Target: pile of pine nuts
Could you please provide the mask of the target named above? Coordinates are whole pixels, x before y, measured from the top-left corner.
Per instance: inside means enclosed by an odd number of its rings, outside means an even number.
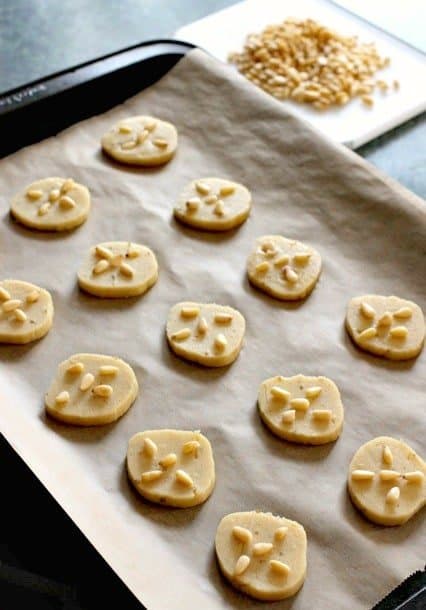
[[[383,80],[375,80],[374,76],[377,71],[388,66],[391,59],[379,55],[374,43],[360,43],[357,37],[344,37],[311,19],[304,20],[286,19],[283,23],[266,27],[260,34],[252,34],[248,36],[242,52],[230,54],[229,59],[245,77],[264,90],[279,99],[290,99],[300,103],[310,104],[318,110],[325,110],[335,106],[345,106],[352,98],[359,97],[366,106],[370,107],[374,105],[373,94],[377,90],[383,94],[389,90],[389,84]],[[399,88],[399,81],[393,81],[392,86],[395,90]]]

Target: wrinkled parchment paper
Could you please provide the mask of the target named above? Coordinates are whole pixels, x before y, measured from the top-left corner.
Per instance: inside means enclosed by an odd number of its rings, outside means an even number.
[[[220,577],[214,556],[214,535],[220,518],[230,512],[259,508],[302,522],[308,534],[308,572],[304,587],[293,599],[273,604],[274,609],[367,609],[424,562],[424,511],[399,528],[386,528],[367,523],[353,507],[346,492],[346,473],[351,457],[360,445],[379,434],[400,437],[425,456],[424,431],[425,351],[414,361],[390,363],[355,349],[344,329],[345,306],[352,296],[366,293],[397,294],[425,306],[426,207],[422,201],[342,147],[327,141],[233,71],[195,50],[157,84],[106,114],[78,124],[57,136],[0,161],[2,223],[0,244],[1,276],[27,279],[51,291],[56,309],[54,327],[45,338],[29,346],[0,347],[1,427],[6,438],[128,586],[150,610],[171,610],[272,607],[239,594]],[[189,510],[169,509],[148,504],[131,489],[125,471],[126,442],[136,431],[164,427],[201,430],[211,441],[216,459],[217,485],[206,504]],[[123,419],[109,426],[81,429],[56,423],[44,416],[43,397],[59,362],[76,352],[96,352],[120,356],[136,370],[141,394]],[[259,382],[275,374],[290,374],[327,375],[339,385],[345,408],[345,428],[337,443],[311,448],[289,444],[274,437],[262,424],[255,409]],[[167,312],[175,302],[186,299],[227,304],[240,309],[247,321],[246,343],[237,361],[228,368],[210,370],[186,363],[169,352],[164,333]],[[288,304],[264,296],[247,284],[245,260],[257,236],[274,232],[311,243],[323,256],[323,274],[307,302]],[[76,271],[90,246],[104,240],[132,240],[151,246],[159,259],[160,281],[142,298],[111,301],[84,295],[76,285]],[[35,179],[51,175],[70,176],[89,187],[93,200],[91,215],[83,226],[69,234],[45,235],[18,226],[7,215],[11,195]],[[202,176],[222,176],[244,183],[253,192],[253,211],[248,221],[234,232],[212,235],[184,228],[172,219],[172,206],[187,181]],[[118,119],[147,112],[175,123],[180,134],[178,155],[164,167],[150,170],[125,168],[104,158],[99,147],[100,137]]]

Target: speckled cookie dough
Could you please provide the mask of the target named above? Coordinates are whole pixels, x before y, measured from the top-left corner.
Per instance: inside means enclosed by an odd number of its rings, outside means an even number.
[[[22,224],[30,228],[45,231],[64,231],[72,229],[84,223],[89,214],[91,204],[89,191],[86,186],[81,185],[70,178],[65,179],[60,177],[50,177],[33,182],[13,198],[11,204],[11,214]]]
[[[197,431],[189,431],[164,429],[140,432],[134,435],[129,441],[127,454],[127,469],[130,480],[138,492],[145,498],[151,501],[169,506],[185,508],[201,504],[209,497],[213,490],[215,482],[215,468],[212,449],[208,439]]]
[[[93,426],[107,424],[113,422],[119,418],[130,408],[138,393],[138,383],[135,375],[131,367],[121,359],[104,355],[82,353],[74,355],[59,364],[57,372],[45,397],[45,407],[48,414],[54,418],[65,423],[83,426]]]
[[[210,231],[224,231],[237,227],[247,219],[251,208],[251,195],[248,189],[243,185],[220,178],[201,178],[188,184],[180,195],[174,210],[175,217],[185,224],[195,228]]]
[[[267,601],[281,600],[294,595],[304,583],[307,563],[307,540],[305,530],[298,522],[268,513],[249,511],[229,514],[222,519],[217,529],[215,544],[217,557],[220,569],[233,586],[254,598]]]
[[[53,324],[54,310],[52,299],[48,291],[28,282],[11,279],[0,281],[0,343],[21,344],[29,343],[42,337],[49,331]]]
[[[216,367],[228,365],[236,359],[241,349],[245,331],[245,320],[240,312],[230,307],[216,304],[203,304],[195,302],[181,302],[172,307],[168,316],[166,330],[167,339],[172,350],[180,357],[207,366]]]
[[[422,310],[416,303],[395,296],[363,295],[352,299],[348,304],[346,318],[346,328],[354,343],[367,352],[393,360],[403,360],[416,357],[422,351],[425,335],[425,322]]]
[[[426,502],[426,464],[414,450],[402,441],[391,437],[378,437],[364,444],[355,454],[349,466],[348,481],[348,490],[351,498],[356,507],[370,520],[381,525],[393,526],[403,524],[424,506]]]
[[[176,128],[170,123],[151,116],[136,116],[120,120],[113,128],[102,137],[102,148],[106,153],[119,162],[132,165],[153,166],[165,164],[172,158],[176,151],[178,138]]]
[[[260,417],[264,422],[276,435],[289,441],[305,444],[316,445],[328,443],[337,439],[343,427],[344,411],[339,391],[334,382],[325,377],[309,377],[302,374],[287,378],[280,376],[273,377],[263,381],[260,387],[258,397],[258,406]]]
[[[288,239],[279,235],[266,235],[257,239],[253,250],[247,259],[247,271],[250,282],[256,287],[269,295],[282,300],[301,300],[311,293],[321,273],[321,256],[314,248],[299,241]]]
[[[158,280],[158,265],[155,255],[148,247],[131,242],[118,242],[104,242],[91,248],[78,273],[78,280],[80,288],[93,295],[106,298],[115,298],[137,296],[146,292]]]

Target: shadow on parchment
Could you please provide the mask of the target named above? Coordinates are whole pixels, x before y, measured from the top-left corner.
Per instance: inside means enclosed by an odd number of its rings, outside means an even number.
[[[9,364],[10,363],[18,361],[26,356],[28,352],[36,346],[44,337],[39,338],[41,339],[24,344],[0,344],[0,361],[2,361]]]
[[[194,240],[209,243],[223,243],[232,240],[241,228],[240,226],[235,228],[224,231],[214,231],[204,230],[200,228],[193,228],[177,220],[172,213],[169,222],[170,226],[187,237]]]
[[[117,161],[110,156],[101,149],[99,149],[95,154],[95,159],[108,167],[108,168],[115,169],[122,172],[140,176],[149,175],[160,173],[163,169],[164,165],[150,166],[146,166],[135,164],[128,164]]]
[[[64,439],[79,444],[95,444],[101,442],[109,433],[118,422],[113,422],[108,424],[92,426],[83,426],[61,422],[47,414],[43,405],[42,409],[38,415],[41,421],[52,431],[60,436]],[[125,413],[122,417],[126,417]]]
[[[403,541],[416,534],[416,530],[421,524],[422,517],[421,513],[421,509],[403,525],[393,526],[387,526],[376,524],[367,519],[360,510],[355,507],[350,498],[346,483],[344,484],[341,491],[340,498],[340,502],[343,514],[348,524],[354,529],[374,542],[398,545]]]
[[[242,281],[242,286],[245,293],[259,299],[267,306],[273,309],[279,309],[289,311],[296,311],[302,307],[310,295],[308,295],[303,299],[295,301],[286,301],[278,299],[267,294],[260,289],[254,286],[249,280],[246,272],[245,271]]]
[[[257,401],[251,411],[251,420],[255,431],[265,444],[270,452],[276,456],[288,458],[295,461],[306,462],[313,462],[321,460],[327,457],[339,440],[322,445],[303,445],[289,442],[275,435],[265,424],[261,418],[258,411]]]
[[[78,282],[76,282],[71,293],[69,302],[71,307],[75,306],[87,311],[92,312],[116,310],[120,310],[125,308],[129,309],[139,304],[140,304],[141,295],[130,297],[111,298],[99,297],[86,292],[80,288]]]
[[[84,223],[69,230],[59,231],[50,231],[42,230],[26,227],[25,225],[21,224],[14,218],[10,212],[7,212],[3,217],[2,221],[7,227],[9,229],[14,233],[24,237],[29,240],[49,242],[50,241],[66,240],[71,238],[76,231],[84,225]]]

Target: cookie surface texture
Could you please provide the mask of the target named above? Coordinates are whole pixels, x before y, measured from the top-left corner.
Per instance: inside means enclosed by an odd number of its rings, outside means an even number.
[[[403,360],[416,357],[423,349],[425,334],[425,322],[423,313],[420,307],[414,302],[394,296],[364,295],[352,299],[348,304],[345,323],[348,332],[354,343],[364,351],[393,360]]]
[[[340,434],[343,426],[344,411],[339,391],[334,382],[324,376],[314,377],[302,375],[297,375],[289,378],[278,376],[263,381],[259,388],[258,401],[259,414],[264,423],[279,437],[292,442],[315,445],[323,444],[336,440]]]
[[[174,210],[175,217],[185,224],[195,228],[210,231],[224,231],[237,227],[246,220],[250,212],[252,199],[249,190],[243,185],[224,179],[211,177],[195,180],[188,184],[179,197]]]
[[[107,424],[113,422],[122,416],[129,408],[137,397],[138,391],[138,383],[133,370],[128,364],[119,358],[104,355],[83,353],[74,355],[59,364],[56,374],[45,397],[45,407],[48,414],[59,421],[70,424],[85,426],[93,426]]]
[[[72,178],[50,177],[33,182],[13,198],[11,204],[11,214],[22,224],[30,228],[45,231],[64,231],[72,229],[84,223],[89,214],[91,203],[90,193],[87,187],[76,182]]]
[[[304,528],[298,522],[268,513],[250,511],[229,514],[222,519],[217,529],[215,544],[217,557],[220,568],[226,578],[239,590],[257,599],[271,601],[284,599],[293,595],[301,588],[305,579],[307,563],[307,538]]]
[[[47,334],[53,324],[54,310],[51,294],[46,290],[28,282],[11,279],[0,281],[0,343],[23,344],[31,342],[40,338]]]
[[[169,161],[176,153],[178,138],[176,127],[170,123],[151,116],[136,116],[120,120],[115,126],[103,136],[101,141],[103,150],[110,156],[121,163],[133,165],[150,166],[162,165]]]
[[[320,254],[312,247],[299,241],[288,239],[279,235],[266,235],[257,239],[253,250],[250,254],[247,261],[247,272],[250,282],[260,290],[278,299],[285,300],[301,300],[311,293],[320,276],[322,263]]]
[[[106,298],[116,298],[136,296],[143,294],[158,280],[158,265],[155,255],[148,247],[131,242],[104,242],[92,247],[78,272],[78,280],[80,288],[93,295]]]
[[[416,452],[403,441],[390,437],[378,437],[362,445],[355,454],[349,466],[348,481],[348,491],[353,503],[367,518],[375,523],[390,526],[403,524],[424,506],[426,502],[426,463]]]
[[[180,357],[207,366],[216,367],[228,365],[236,359],[242,347],[245,330],[245,319],[239,311],[230,307],[216,304],[203,304],[195,302],[182,302],[172,306],[167,319],[166,332],[168,342],[172,350]]]
[[[169,506],[184,508],[200,504],[206,500],[212,492],[215,482],[215,468],[212,449],[209,440],[199,432],[165,429],[140,432],[134,435],[129,441],[127,455],[127,469],[130,480],[138,492],[145,498],[153,502]]]

